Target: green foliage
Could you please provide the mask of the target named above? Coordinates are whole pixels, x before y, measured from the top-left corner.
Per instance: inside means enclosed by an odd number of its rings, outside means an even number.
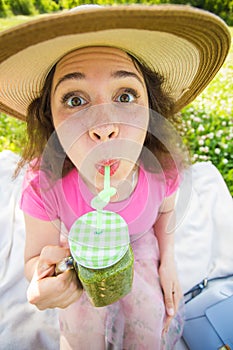
[[[59,0],[58,2],[60,9],[70,9],[75,7],[79,5],[80,5],[80,1],[76,0]]]
[[[181,4],[186,4],[190,5],[207,10],[216,14],[223,18],[229,25],[233,25],[233,0],[0,0],[0,17],[4,17],[8,16],[12,13],[15,15],[33,15],[37,13],[43,13],[50,12],[67,9],[70,9],[76,6],[84,4],[97,4],[101,5],[122,4],[140,3],[145,4],[158,4],[162,3]]]
[[[33,0],[11,0],[9,4],[10,4],[10,8],[13,14],[16,15],[27,15],[25,16],[33,15],[37,14],[37,11],[35,7],[35,1]]]
[[[12,13],[9,6],[8,5],[5,0],[0,0],[0,17],[4,18],[9,16],[13,14]]]
[[[60,10],[60,6],[59,5],[56,1],[50,0],[35,0],[35,6],[38,12],[41,13],[48,13]]]
[[[0,114],[0,151],[7,149],[13,151],[13,152],[21,154],[21,150],[25,141],[26,124],[23,122],[14,118],[7,116],[4,114]]]
[[[198,96],[194,102],[182,111],[182,116],[185,130],[184,135],[184,139],[191,151],[193,161],[211,161],[219,170],[223,176],[233,196],[233,107],[233,82],[232,78],[233,66],[233,46],[226,62],[215,78],[202,94]],[[233,27],[231,30],[233,36]]]
[[[207,10],[218,15],[228,22],[228,24],[231,25],[233,24],[233,0],[191,0],[190,3],[193,6]]]

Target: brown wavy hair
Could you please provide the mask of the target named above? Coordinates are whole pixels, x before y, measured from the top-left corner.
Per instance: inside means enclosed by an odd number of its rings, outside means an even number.
[[[167,94],[163,90],[164,78],[157,73],[152,71],[145,63],[141,63],[133,57],[129,55],[138,71],[142,74],[147,88],[150,112],[149,125],[142,152],[140,156],[144,166],[149,171],[154,172],[158,172],[158,166],[164,170],[170,170],[174,168],[182,169],[187,162],[187,154],[184,150],[182,142],[178,132],[181,131],[181,124],[179,118],[174,113],[174,100]],[[54,127],[51,109],[51,89],[56,66],[55,64],[48,74],[40,94],[29,106],[26,120],[27,124],[27,141],[23,151],[21,159],[16,170],[16,175],[26,163],[30,163],[35,170],[41,168],[50,174],[53,179],[57,179],[66,175],[74,168],[74,164],[65,153],[59,140]],[[153,161],[154,157],[158,160],[157,165]],[[61,161],[62,163],[62,174],[61,171]],[[153,154],[152,159],[150,154]]]

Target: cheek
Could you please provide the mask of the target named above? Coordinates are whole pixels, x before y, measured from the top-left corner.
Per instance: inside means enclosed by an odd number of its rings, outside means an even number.
[[[66,148],[66,153],[71,160],[73,162],[77,169],[80,169],[82,165],[82,164],[90,150],[87,145],[87,143],[84,136],[80,138],[71,143],[70,143],[69,147]]]
[[[59,115],[56,104],[55,100],[52,97],[50,102],[51,104],[51,109],[52,117],[55,128],[57,128],[59,125],[60,124],[59,119]]]
[[[60,128],[63,123],[67,120],[69,116],[68,116],[66,111],[62,107],[58,97],[56,96],[53,98],[51,98],[51,110],[53,122],[56,129]]]
[[[52,110],[52,117],[54,126],[57,131],[60,127],[61,129],[62,123],[63,125],[66,119],[66,117],[62,114]]]
[[[122,135],[125,140],[127,140],[127,139],[138,144],[139,145],[143,145],[146,136],[147,130],[146,126],[142,128],[142,127],[127,126],[123,126],[122,129]]]
[[[149,111],[147,107],[141,106],[137,105],[133,107],[133,110],[126,120],[127,120],[127,124],[123,125],[125,135],[131,138],[140,143],[144,143],[145,137],[148,129],[149,121]]]

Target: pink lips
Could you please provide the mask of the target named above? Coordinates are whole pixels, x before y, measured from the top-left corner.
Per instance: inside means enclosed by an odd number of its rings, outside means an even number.
[[[96,163],[96,168],[101,175],[104,175],[106,166],[110,166],[110,176],[113,176],[117,170],[120,164],[120,161],[115,159],[110,159],[108,160],[104,160],[97,164]]]

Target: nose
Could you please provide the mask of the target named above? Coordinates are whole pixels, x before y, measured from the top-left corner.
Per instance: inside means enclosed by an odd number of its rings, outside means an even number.
[[[115,124],[108,124],[104,125],[100,125],[89,130],[89,135],[92,140],[96,142],[101,141],[103,142],[108,140],[113,139],[117,137],[119,133],[119,127]]]

